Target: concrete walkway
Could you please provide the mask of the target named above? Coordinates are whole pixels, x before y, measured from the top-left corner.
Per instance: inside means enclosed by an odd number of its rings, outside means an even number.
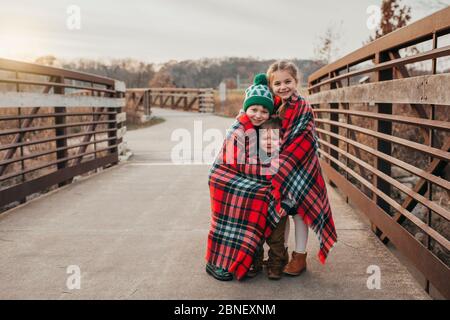
[[[210,221],[210,202],[207,181],[209,165],[175,165],[170,162],[170,150],[177,142],[169,142],[174,129],[185,128],[192,132],[195,120],[202,121],[203,130],[216,127],[224,132],[234,119],[156,109],[153,114],[166,118],[165,122],[149,128],[127,132],[128,146],[135,155],[128,161],[0,215],[0,299],[7,299],[207,299],[429,299],[426,294],[403,266],[370,231],[367,222],[339,195],[338,191],[328,186],[328,190],[340,241],[330,254],[327,264],[323,266],[317,260],[318,239],[312,231],[309,235],[309,270],[300,277],[270,281],[262,274],[253,279],[240,282],[218,282],[204,272],[205,245]],[[381,289],[368,289],[367,280],[370,275],[366,272],[370,265],[379,266],[381,274]],[[69,289],[67,267],[71,265],[79,266],[81,273],[80,289]],[[293,228],[289,246],[293,247]]]

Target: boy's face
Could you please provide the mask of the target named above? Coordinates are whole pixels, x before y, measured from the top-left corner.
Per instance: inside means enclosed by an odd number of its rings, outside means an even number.
[[[261,129],[260,132],[260,148],[265,151],[266,154],[270,154],[274,152],[275,151],[279,150],[280,144],[279,133],[279,129],[275,129],[269,128],[271,129]]]
[[[251,122],[254,126],[259,126],[269,119],[270,114],[269,113],[267,109],[260,105],[253,105],[249,107],[248,107],[246,111],[246,113],[249,118]]]
[[[296,90],[297,84],[296,79],[292,77],[290,73],[286,70],[280,70],[273,73],[271,83],[272,91],[283,100],[289,99]]]

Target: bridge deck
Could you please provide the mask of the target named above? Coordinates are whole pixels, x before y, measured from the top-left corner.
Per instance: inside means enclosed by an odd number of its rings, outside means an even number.
[[[300,277],[269,281],[264,275],[242,282],[218,282],[204,272],[204,255],[209,222],[210,203],[207,182],[208,165],[170,165],[171,132],[178,127],[193,130],[193,120],[202,120],[203,129],[218,128],[225,131],[233,119],[209,115],[155,109],[155,114],[165,117],[166,121],[153,127],[127,132],[128,144],[134,155],[129,161],[42,197],[0,216],[0,298],[76,299],[87,298],[114,299],[119,298],[142,299],[406,299],[427,299],[428,297],[407,270],[373,234],[364,218],[343,199],[337,191],[328,186],[329,194],[340,241],[333,250],[326,265],[322,267],[315,256],[319,244],[314,233],[310,231],[308,247],[309,270]],[[69,290],[66,286],[67,277],[66,268],[70,265],[79,265],[82,274],[81,289]],[[369,290],[366,285],[369,265],[378,265],[381,271],[381,289]],[[294,234],[291,230],[291,249]]]

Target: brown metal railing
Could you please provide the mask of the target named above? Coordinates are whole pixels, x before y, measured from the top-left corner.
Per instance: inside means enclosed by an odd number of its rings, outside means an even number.
[[[214,106],[213,89],[176,88],[132,88],[127,90],[126,99],[127,111],[131,114],[139,114],[148,117],[151,113],[151,107],[167,108],[205,113],[214,111]]]
[[[52,188],[70,183],[74,177],[96,169],[116,164],[123,149],[123,135],[126,129],[122,125],[126,116],[121,110],[124,105],[125,86],[123,82],[94,75],[56,68],[4,59],[0,59],[0,208],[4,209],[18,202],[25,202],[29,196],[47,191]]]
[[[333,186],[337,186],[369,219],[376,234],[386,243],[390,240],[395,246],[425,277],[425,289],[430,292],[430,284],[446,298],[450,299],[450,214],[449,209],[450,183],[446,171],[450,155],[450,46],[450,7],[376,40],[339,60],[324,67],[309,77],[309,101],[314,109],[319,137],[322,168]],[[406,175],[402,180],[399,173]]]

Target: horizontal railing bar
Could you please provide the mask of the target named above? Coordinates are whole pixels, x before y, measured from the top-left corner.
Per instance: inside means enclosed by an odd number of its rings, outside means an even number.
[[[10,130],[0,131],[0,136],[9,135],[18,133],[22,133],[49,130],[59,128],[65,128],[83,126],[87,126],[93,124],[105,124],[116,123],[116,120],[103,120],[101,121],[80,122],[74,123],[61,124],[43,127],[31,127],[20,129],[16,129]]]
[[[375,193],[384,200],[395,209],[411,221],[415,225],[423,231],[441,245],[448,250],[450,250],[450,241],[448,240],[417,217],[415,216],[396,202],[375,186],[361,176],[353,170],[344,164],[320,149],[319,150],[320,153],[343,169],[357,180]],[[396,223],[394,220],[392,223]]]
[[[444,218],[450,221],[450,213],[442,207],[438,206],[433,202],[427,199],[423,196],[413,191],[412,189],[408,188],[393,178],[384,173],[365,162],[345,151],[319,138],[319,142],[323,144],[336,151],[342,155],[358,164],[362,167],[376,175],[407,195],[419,202],[439,215]]]
[[[53,137],[45,139],[38,140],[32,141],[28,141],[20,143],[11,144],[7,145],[0,145],[0,151],[6,150],[23,146],[28,146],[32,145],[45,143],[52,142],[63,139],[68,139],[76,137],[83,136],[91,134],[99,134],[118,131],[116,130],[118,129],[114,128],[113,129],[109,129],[98,131],[91,131],[73,134],[58,136]]]
[[[323,129],[316,128],[317,131],[340,140],[351,145],[356,148],[363,150],[377,157],[378,158],[388,162],[426,180],[431,182],[445,190],[450,191],[450,182],[437,176],[433,175],[426,171],[413,166],[408,163],[393,157],[355,141]]]
[[[437,58],[450,55],[450,45],[444,47],[435,49],[422,53],[417,54],[413,56],[410,56],[396,59],[385,62],[366,68],[345,73],[335,77],[327,79],[323,81],[309,87],[308,86],[308,90],[312,90],[316,88],[320,87],[326,84],[334,82],[351,77],[371,72],[379,71],[388,69],[399,65],[403,65],[418,62],[425,60]]]
[[[8,160],[4,161],[0,161],[0,166],[9,165],[9,164],[19,162],[36,158],[50,154],[62,151],[76,148],[87,145],[96,144],[112,140],[116,140],[117,138],[115,137],[111,137],[113,138],[108,138],[99,140],[86,142],[79,144],[62,147],[53,150],[49,150],[38,153],[32,154],[25,156]]]
[[[450,73],[418,76],[413,77],[375,82],[338,88],[330,90],[325,90],[308,95],[308,100],[311,104],[332,103],[385,103],[416,104],[427,105],[431,104],[440,105],[450,105],[450,90],[446,90],[450,85]]]
[[[356,116],[361,116],[375,119],[384,120],[389,120],[393,122],[397,122],[412,125],[417,125],[417,126],[443,130],[448,131],[450,130],[450,122],[446,121],[433,120],[429,119],[422,118],[408,117],[396,115],[392,115],[370,112],[358,111],[354,110],[334,109],[327,109],[315,108],[314,111],[316,113],[320,113],[324,112],[329,113],[338,113],[351,115]]]
[[[71,88],[85,90],[90,91],[103,92],[110,93],[114,93],[117,91],[113,90],[100,88],[75,85],[68,84],[55,82],[44,82],[28,80],[18,79],[8,79],[0,78],[0,83],[10,83],[22,85],[27,85],[46,86],[64,88]]]
[[[373,155],[405,170],[411,173],[435,184],[445,190],[450,191],[450,182],[442,178],[429,173],[401,160],[395,158],[391,156],[369,147],[365,145],[355,141],[331,132],[320,128],[316,128],[316,131],[322,133],[340,140],[357,148],[365,151]]]
[[[26,115],[0,116],[0,121],[7,121],[36,118],[45,118],[59,116],[57,117],[68,116],[84,116],[105,115],[109,115],[118,114],[115,112],[77,112],[73,113],[68,112],[70,113],[50,113],[42,114]]]
[[[87,155],[100,152],[105,151],[112,149],[117,148],[118,144],[114,144],[116,145],[109,146],[106,148],[101,149],[93,151],[87,152],[77,155],[69,157],[59,159],[59,160],[48,163],[45,164],[37,167],[31,168],[18,172],[16,172],[6,176],[0,176],[0,181],[4,181],[24,174],[27,174],[34,171],[40,170],[47,167],[55,165],[62,162],[70,161],[70,160],[86,156]]]
[[[1,190],[0,205],[1,206],[23,199],[29,195],[42,191],[51,186],[68,180],[74,177],[95,169],[117,162],[118,154],[116,153],[111,153],[103,157],[87,160],[80,164],[70,167],[61,169],[33,179],[28,180],[22,183],[11,186]]]
[[[49,130],[59,128],[66,128],[71,127],[86,126],[92,124],[103,124],[116,123],[116,121],[114,120],[103,120],[99,121],[96,121],[78,122],[61,124],[44,127],[31,127],[20,129],[16,129],[10,130],[14,132],[6,131],[0,131],[0,135],[4,135],[18,133],[23,133],[33,131],[38,131]]]
[[[83,72],[67,70],[67,69],[58,68],[46,66],[30,63],[0,58],[0,70],[14,71],[18,72],[23,73],[35,74],[48,76],[63,77],[67,79],[89,82],[102,85],[115,86],[115,80],[110,78],[100,76]]]
[[[450,152],[445,151],[432,147],[423,145],[412,141],[386,134],[381,133],[368,129],[362,128],[357,126],[346,124],[339,122],[316,118],[315,121],[321,123],[333,125],[355,131],[374,137],[379,138],[386,141],[395,143],[409,148],[418,151],[420,151],[427,154],[427,155],[447,161],[450,159]]]
[[[81,96],[42,93],[20,92],[0,92],[0,108],[36,107],[52,107],[56,106],[71,107],[96,107],[119,108],[125,106],[125,98],[113,98],[107,97],[87,96],[79,95]]]

